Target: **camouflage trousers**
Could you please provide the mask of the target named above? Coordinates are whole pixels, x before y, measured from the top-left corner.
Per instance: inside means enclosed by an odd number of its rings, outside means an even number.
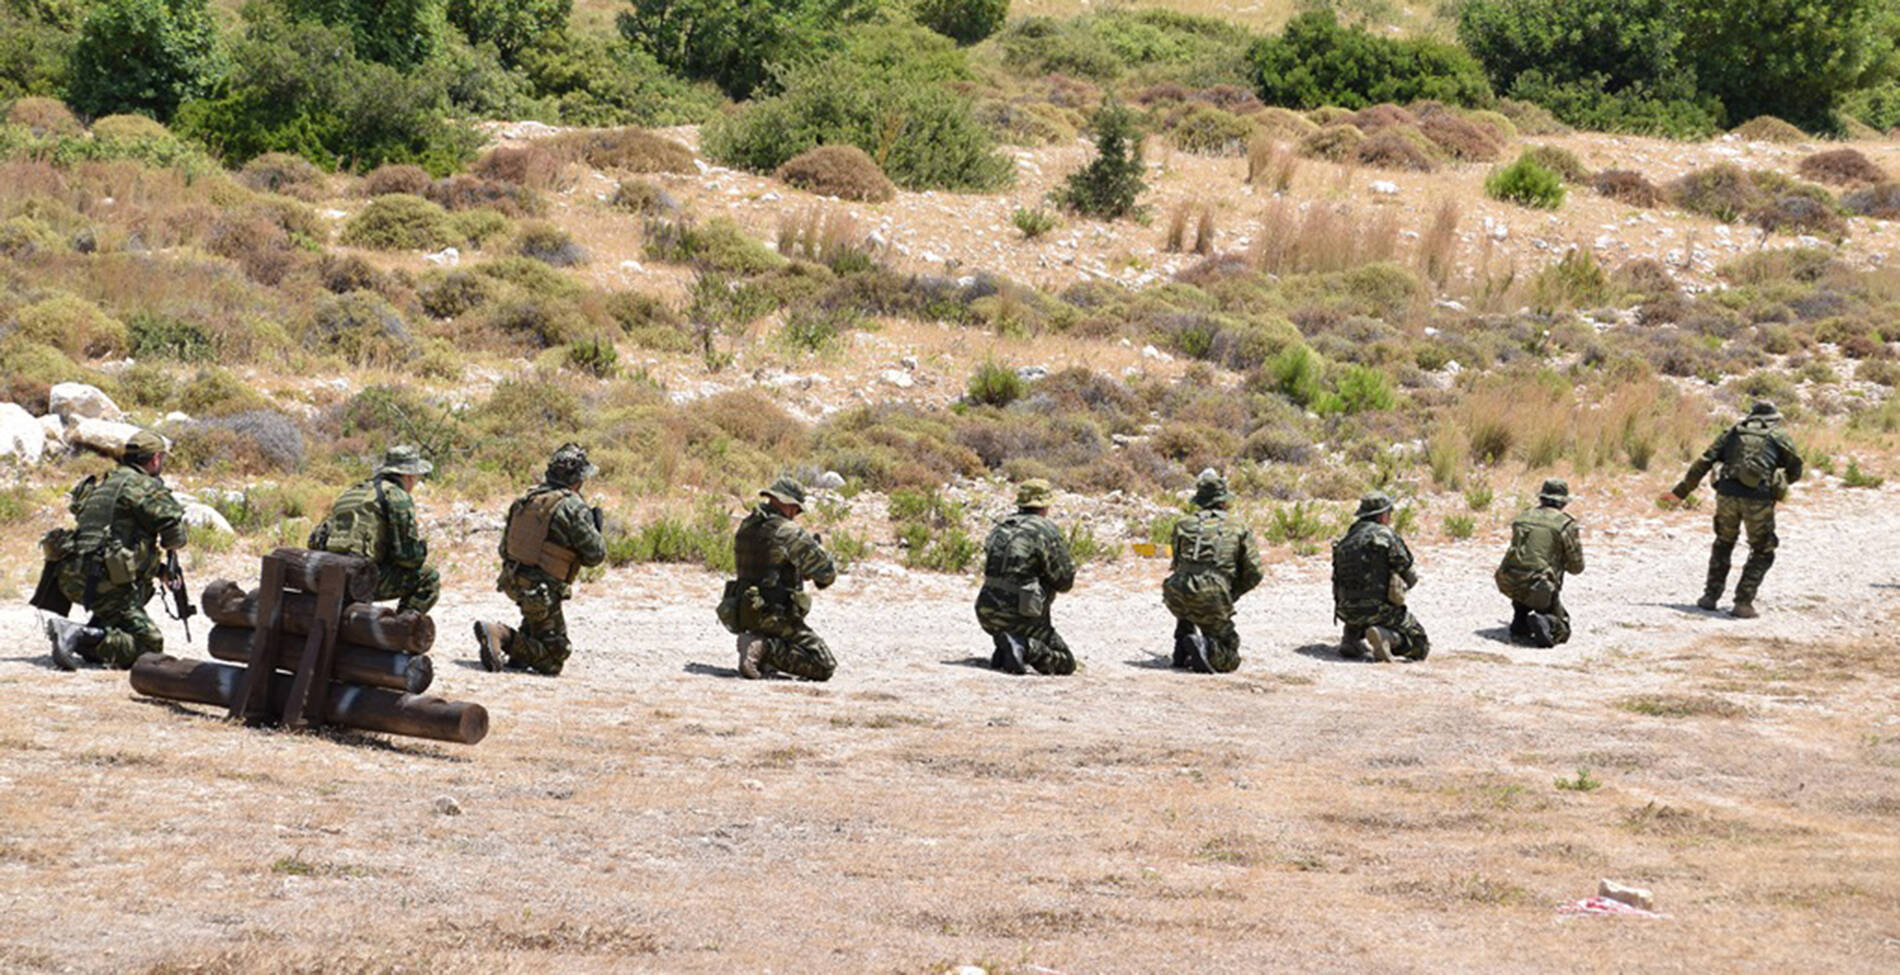
[[[1704,596],[1718,600],[1726,587],[1735,545],[1745,529],[1749,552],[1734,593],[1737,603],[1752,603],[1769,569],[1773,565],[1778,544],[1775,521],[1775,502],[1718,495],[1714,523],[1715,540],[1711,550]]]
[[[420,614],[428,614],[440,597],[440,577],[437,570],[426,565],[415,569],[408,569],[384,565],[378,567],[378,581],[374,598],[378,601],[398,599],[398,612],[413,611]]]
[[[1529,639],[1532,635],[1530,618],[1533,613],[1544,616],[1550,621],[1554,646],[1567,643],[1571,635],[1571,624],[1569,615],[1561,602],[1560,594],[1552,596],[1549,607],[1543,610],[1535,610],[1523,602],[1513,601],[1513,619],[1509,629],[1512,636]]]
[[[505,566],[497,580],[497,589],[517,605],[522,618],[503,647],[509,665],[529,668],[539,673],[551,676],[560,674],[572,650],[565,627],[563,604],[570,594],[569,586],[540,571],[513,569]]]
[[[1240,637],[1233,623],[1234,605],[1227,584],[1217,576],[1203,573],[1189,576],[1172,575],[1164,583],[1162,592],[1164,605],[1177,619],[1175,638],[1177,642],[1198,632],[1206,639],[1208,662],[1216,673],[1231,673],[1240,665]]]
[[[766,667],[807,680],[822,682],[830,679],[836,671],[836,662],[824,640],[802,621],[783,615],[770,615],[749,631],[768,638],[761,662]]]
[[[985,586],[978,598],[975,610],[980,627],[995,639],[1006,634],[1017,636],[1024,644],[1024,662],[1038,673],[1057,676],[1073,674],[1077,667],[1074,655],[1053,627],[1049,614],[1029,615],[1017,611],[1017,596]]]
[[[122,669],[129,669],[137,658],[146,653],[162,653],[164,649],[163,634],[144,608],[156,592],[152,581],[145,580],[121,587],[99,586],[90,605],[85,607],[92,613],[87,625],[106,631],[105,639],[95,647],[81,653],[88,659]],[[59,580],[62,593],[77,605],[84,597],[84,576],[75,563],[73,570],[62,571]]]
[[[1399,654],[1414,660],[1423,660],[1429,655],[1429,639],[1421,623],[1404,607],[1385,602],[1338,607],[1337,613],[1344,626],[1343,640],[1349,645],[1363,639],[1368,628],[1378,626],[1396,633],[1403,639]]]

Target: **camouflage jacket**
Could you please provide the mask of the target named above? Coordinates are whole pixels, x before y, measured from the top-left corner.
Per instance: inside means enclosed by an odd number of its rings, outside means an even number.
[[[161,549],[182,548],[187,542],[187,533],[182,506],[161,479],[129,464],[121,464],[103,477],[91,476],[77,484],[70,493],[69,509],[77,521],[71,551],[83,561],[99,555],[114,545],[132,553],[140,580],[147,580],[157,573]]]
[[[1075,568],[1066,538],[1058,527],[1046,517],[1019,511],[998,523],[988,536],[985,546],[985,568],[986,584],[991,580],[1018,586],[1036,583],[1045,594],[1068,592],[1074,585]]]
[[[427,543],[419,535],[413,498],[402,486],[397,475],[380,476],[382,493],[384,544],[380,565],[400,569],[413,570],[422,568],[427,558]],[[371,503],[378,486],[378,478],[371,478],[345,491],[332,506],[331,514],[313,530],[307,545],[311,549],[330,550],[328,545],[337,511]],[[369,552],[350,553],[369,558]]]
[[[1391,602],[1390,589],[1392,576],[1399,576],[1407,586],[1415,585],[1418,579],[1412,555],[1402,538],[1388,526],[1369,518],[1356,521],[1344,536],[1333,544],[1333,584],[1336,615],[1361,610]]]
[[[548,524],[547,539],[573,552],[575,560],[582,567],[592,567],[602,563],[606,556],[604,536],[594,523],[593,509],[580,494],[567,486],[542,483],[531,489],[513,504],[510,510],[548,492],[563,492],[564,496],[556,503]],[[498,553],[505,562],[509,560],[507,531],[505,526],[498,547]],[[516,571],[547,574],[537,567],[517,564]]]
[[[1212,572],[1227,584],[1232,597],[1238,598],[1257,586],[1264,579],[1251,531],[1223,510],[1215,508],[1202,510],[1179,520],[1173,530],[1171,579],[1187,573]]]
[[[820,589],[828,588],[836,580],[836,569],[832,559],[813,535],[762,502],[741,522],[734,539],[736,575],[741,584],[758,586],[765,593],[801,591],[807,579]]]
[[[1576,519],[1555,506],[1541,505],[1522,512],[1512,523],[1512,541],[1497,571],[1500,588],[1511,594],[1539,579],[1547,580],[1555,589],[1561,589],[1562,575],[1583,573],[1585,566],[1584,555]]]
[[[1729,469],[1739,461],[1740,441],[1738,435],[1746,425],[1756,424],[1767,433],[1775,448],[1777,469],[1782,473],[1787,484],[1798,482],[1804,474],[1803,461],[1791,440],[1777,423],[1764,423],[1758,419],[1750,418],[1723,432],[1691,466],[1682,480],[1672,491],[1678,497],[1687,497],[1713,468],[1721,467],[1714,485],[1717,495],[1765,501],[1776,500],[1775,487],[1768,482],[1751,489],[1737,479]]]

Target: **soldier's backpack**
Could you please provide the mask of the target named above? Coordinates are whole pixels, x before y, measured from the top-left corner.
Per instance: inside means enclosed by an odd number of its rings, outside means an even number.
[[[1771,427],[1746,420],[1734,428],[1725,452],[1724,474],[1753,491],[1773,484],[1774,476],[1779,467],[1779,451],[1774,441]]]
[[[1240,534],[1236,526],[1210,512],[1200,512],[1177,521],[1175,528],[1175,553],[1181,566],[1230,573],[1237,559],[1237,551]]]
[[[1004,518],[991,533],[985,546],[985,587],[1015,596],[1017,613],[1027,616],[1039,616],[1046,607],[1040,574],[1040,549],[1034,528],[1029,523],[1030,515],[1020,513]]]
[[[365,484],[359,484],[347,490],[338,498],[329,515],[313,534],[308,547],[337,554],[357,556],[380,564],[388,549],[388,525],[391,520],[385,490],[385,482],[380,476]]]
[[[554,513],[569,492],[562,490],[547,490],[530,494],[511,503],[504,537],[505,557],[518,563],[537,567],[565,583],[573,583],[581,568],[576,552],[551,540],[550,535]]]

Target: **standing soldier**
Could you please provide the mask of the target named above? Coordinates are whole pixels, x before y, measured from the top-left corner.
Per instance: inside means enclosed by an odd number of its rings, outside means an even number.
[[[69,605],[76,602],[92,612],[84,627],[59,616],[46,619],[54,663],[63,670],[76,670],[82,660],[128,669],[142,654],[163,652],[163,635],[143,608],[153,595],[164,556],[186,545],[187,534],[182,508],[160,477],[167,454],[164,438],[142,429],[126,440],[118,466],[102,478],[90,475],[72,489],[69,506],[77,521],[74,531],[50,533],[43,543],[50,561],[54,561],[59,598]]]
[[[378,579],[375,600],[399,599],[398,610],[427,614],[441,595],[439,572],[426,565],[427,543],[419,536],[412,494],[421,478],[434,469],[415,446],[399,445],[388,448],[382,464],[373,477],[342,492],[326,517],[313,531],[306,545],[309,549],[365,558],[378,566]]]
[[[807,502],[803,488],[790,477],[781,477],[759,495],[763,500],[741,523],[733,539],[737,579],[728,583],[717,612],[722,623],[737,636],[738,668],[743,679],[759,679],[774,670],[815,681],[826,681],[835,673],[836,663],[825,642],[805,622],[812,602],[803,585],[808,579],[821,591],[836,582],[836,567],[818,538],[794,523]]]
[[[1238,669],[1240,639],[1233,622],[1234,602],[1259,584],[1263,577],[1250,530],[1226,514],[1232,498],[1225,481],[1211,468],[1198,477],[1193,503],[1201,510],[1178,521],[1173,529],[1171,575],[1163,582],[1163,603],[1177,619],[1172,666],[1202,673],[1228,673]]]
[[[1406,592],[1419,581],[1411,552],[1391,526],[1393,503],[1384,493],[1375,491],[1363,496],[1349,532],[1333,544],[1333,585],[1336,617],[1344,626],[1341,649],[1342,657],[1362,658],[1368,649],[1376,660],[1389,663],[1395,654],[1417,661],[1427,658],[1430,643],[1422,626],[1406,607]]]
[[[1734,547],[1744,527],[1750,552],[1736,587],[1731,614],[1738,618],[1756,618],[1754,599],[1766,574],[1773,563],[1778,542],[1775,527],[1775,505],[1786,496],[1788,486],[1802,478],[1804,467],[1796,448],[1780,426],[1781,416],[1771,402],[1755,402],[1748,416],[1721,435],[1691,466],[1685,476],[1662,500],[1668,504],[1684,500],[1719,462],[1720,468],[1715,484],[1717,503],[1714,520],[1715,541],[1712,546],[1704,592],[1697,604],[1702,610],[1715,611],[1725,589]]]
[[[582,568],[599,565],[606,559],[599,507],[590,507],[580,493],[586,479],[598,473],[579,444],[567,443],[558,448],[548,463],[543,481],[511,504],[500,544],[501,570],[496,586],[520,608],[522,621],[518,630],[497,622],[477,621],[474,625],[482,665],[493,673],[506,666],[525,667],[551,677],[559,674],[571,652],[562,605],[572,594],[571,586]]]
[[[1018,512],[1003,519],[991,532],[985,544],[985,579],[974,608],[981,628],[994,639],[991,667],[1011,674],[1024,675],[1030,667],[1045,675],[1071,675],[1077,666],[1073,654],[1052,626],[1050,612],[1054,596],[1072,589],[1075,569],[1067,542],[1060,529],[1045,516],[1053,491],[1048,481],[1037,478],[1022,483],[1017,496]]]
[[[1581,574],[1584,570],[1584,556],[1576,520],[1564,511],[1570,499],[1566,481],[1554,478],[1544,481],[1537,506],[1522,512],[1512,523],[1512,541],[1494,577],[1499,590],[1513,601],[1513,618],[1509,632],[1515,638],[1546,648],[1567,642],[1571,634],[1570,618],[1560,599],[1565,574]]]

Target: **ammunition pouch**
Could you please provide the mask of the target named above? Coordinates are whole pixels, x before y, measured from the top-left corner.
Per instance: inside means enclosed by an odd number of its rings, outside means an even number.
[[[811,596],[801,590],[765,586],[740,580],[728,582],[719,609],[721,622],[734,634],[760,631],[782,625],[802,622],[811,609]],[[726,623],[728,611],[734,622]]]
[[[1410,586],[1402,575],[1398,573],[1391,573],[1389,576],[1386,595],[1386,601],[1395,607],[1404,607]]]
[[[137,552],[117,544],[109,544],[100,556],[102,577],[106,583],[115,588],[120,588],[132,585],[139,579],[142,562]]]
[[[1039,617],[1045,614],[1048,608],[1048,600],[1038,580],[1030,580],[1026,582],[1018,582],[1010,578],[997,576],[987,576],[984,583],[985,587],[1014,598],[1018,615],[1029,617]]]
[[[1527,576],[1509,572],[1501,567],[1494,576],[1499,591],[1505,596],[1538,612],[1547,612],[1554,603],[1558,595],[1559,575],[1551,570],[1541,570]]]
[[[736,579],[725,583],[721,598],[716,608],[716,614],[721,624],[728,632],[738,635],[745,632],[741,624],[741,603],[745,588]]]
[[[1772,494],[1775,501],[1780,502],[1787,500],[1790,492],[1790,488],[1785,471],[1778,469],[1773,474],[1771,485]]]

